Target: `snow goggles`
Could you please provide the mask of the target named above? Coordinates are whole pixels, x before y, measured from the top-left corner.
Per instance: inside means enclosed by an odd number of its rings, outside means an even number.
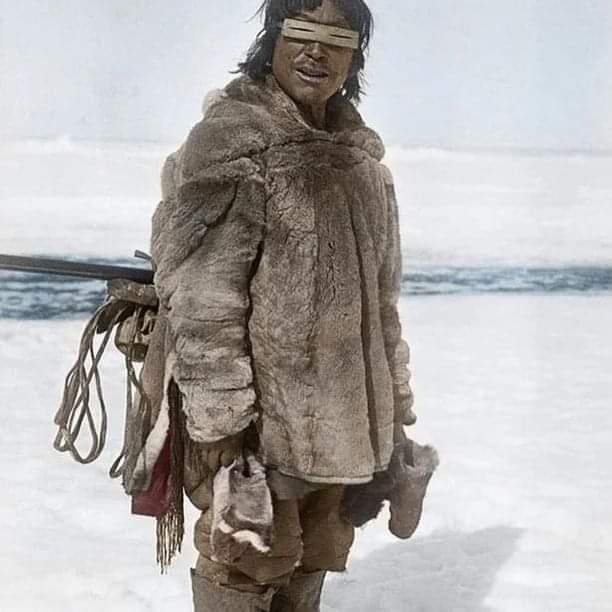
[[[357,31],[321,24],[314,22],[286,18],[282,25],[282,32],[283,37],[295,39],[303,41],[315,41],[330,45],[354,49],[359,49],[359,34]]]

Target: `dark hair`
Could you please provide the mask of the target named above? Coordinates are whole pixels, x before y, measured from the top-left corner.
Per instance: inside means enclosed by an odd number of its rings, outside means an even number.
[[[297,16],[300,12],[313,10],[321,6],[323,0],[264,0],[255,16],[263,16],[263,28],[258,34],[254,42],[249,49],[244,62],[239,63],[237,72],[241,72],[256,80],[261,80],[272,71],[272,60],[277,39],[284,19]],[[341,91],[342,96],[358,103],[364,90],[364,82],[363,71],[365,64],[365,57],[372,34],[373,28],[373,18],[370,10],[363,0],[332,0],[343,13],[353,30],[359,32],[359,48],[355,50],[353,62],[347,79]]]

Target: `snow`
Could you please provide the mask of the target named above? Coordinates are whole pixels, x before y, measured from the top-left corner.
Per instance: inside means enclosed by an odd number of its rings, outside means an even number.
[[[553,156],[482,154],[389,148],[386,160],[396,179],[406,269],[421,264],[450,265],[612,265],[612,217],[609,213],[612,197],[612,158],[604,156],[559,155]],[[88,143],[61,139],[57,141],[0,143],[0,243],[2,251],[18,254],[81,255],[116,258],[131,257],[135,249],[148,250],[150,218],[159,200],[159,174],[164,158],[180,144]]]
[[[147,251],[151,215],[160,197],[159,174],[165,156],[172,151],[171,145],[121,144],[109,143],[76,143],[63,139],[59,141],[0,143],[0,242],[3,252],[14,254],[78,255],[131,257],[135,249]]]
[[[394,172],[400,204],[400,218],[405,258],[408,264],[422,261],[456,265],[492,264],[537,265],[610,265],[612,261],[612,216],[609,211],[612,200],[612,157],[578,155],[480,154],[461,152],[389,149],[389,164]]]
[[[399,612],[403,611],[592,612],[610,610],[612,549],[612,478],[607,461],[612,414],[609,408],[612,384],[607,367],[612,360],[612,296],[478,296],[402,298],[403,333],[412,346],[415,400],[420,420],[410,433],[416,440],[435,444],[443,460],[431,483],[422,522],[413,540],[397,541],[387,532],[385,516],[358,533],[348,573],[331,578],[324,597],[323,612]],[[135,612],[191,609],[188,569],[196,559],[189,531],[182,554],[165,577],[159,576],[155,563],[153,520],[129,515],[129,503],[118,482],[107,478],[106,471],[120,447],[123,415],[123,364],[117,355],[109,354],[104,366],[111,417],[109,446],[98,463],[82,467],[52,449],[52,417],[60,396],[62,379],[71,363],[82,327],[82,321],[32,322],[1,320],[0,325],[0,397],[6,420],[0,434],[1,488],[6,493],[0,511],[2,549],[0,610],[56,612],[117,610]],[[190,530],[197,515],[190,508],[187,523]]]
[[[415,439],[434,442],[443,462],[432,480],[423,520],[414,542],[399,543],[384,534],[382,521],[366,533],[356,549],[358,560],[327,599],[332,610],[507,611],[610,611],[612,546],[612,480],[607,461],[612,420],[609,408],[612,384],[607,367],[612,356],[611,298],[467,296],[413,299],[403,302],[404,331],[412,346],[416,403],[420,421],[413,433]]]

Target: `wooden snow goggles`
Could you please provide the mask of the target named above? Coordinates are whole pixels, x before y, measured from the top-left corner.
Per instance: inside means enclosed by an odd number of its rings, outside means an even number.
[[[354,49],[359,49],[359,33],[353,30],[335,27],[308,21],[286,18],[282,25],[282,33],[283,37],[305,41],[315,41],[330,45]]]

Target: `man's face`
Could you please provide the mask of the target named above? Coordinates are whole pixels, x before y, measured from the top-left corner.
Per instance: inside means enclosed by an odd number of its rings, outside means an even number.
[[[311,107],[319,107],[326,104],[329,98],[341,89],[347,79],[352,62],[354,53],[352,49],[314,41],[308,41],[286,38],[281,34],[278,38],[274,53],[272,67],[273,73],[282,89],[299,105]],[[321,6],[311,11],[303,11],[293,19],[310,21],[336,27],[350,29],[350,25],[343,14],[331,0],[323,0]]]

